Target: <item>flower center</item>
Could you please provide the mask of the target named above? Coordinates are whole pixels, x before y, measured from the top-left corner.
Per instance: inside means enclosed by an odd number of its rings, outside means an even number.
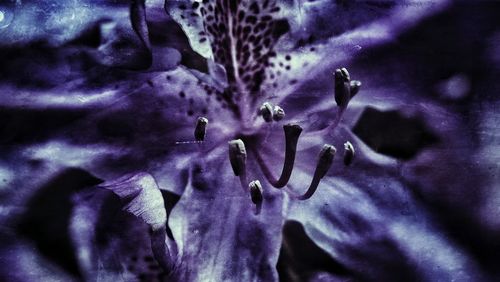
[[[256,1],[246,1],[236,0],[232,1],[218,0],[216,1],[195,1],[190,9],[194,15],[200,15],[204,30],[199,33],[199,45],[209,44],[206,48],[211,50],[209,57],[213,57],[213,61],[223,67],[226,73],[228,87],[220,96],[221,100],[230,108],[241,121],[244,128],[249,127],[249,121],[254,115],[254,110],[259,102],[263,98],[262,85],[271,74],[271,59],[277,55],[274,49],[278,40],[288,29],[287,25],[283,26],[284,22],[275,18],[280,9],[276,0]]]
[[[322,178],[326,175],[332,164],[336,151],[335,147],[325,143],[320,151],[311,183],[304,194],[298,194],[287,186],[290,180],[294,167],[299,138],[303,130],[301,125],[291,123],[283,125],[285,144],[284,161],[280,176],[276,178],[262,155],[263,147],[270,143],[264,141],[266,137],[265,130],[259,130],[267,124],[280,121],[285,118],[285,112],[280,106],[274,106],[268,102],[264,102],[259,109],[257,118],[263,118],[260,122],[254,120],[255,127],[243,127],[235,132],[234,139],[228,142],[228,149],[229,159],[235,176],[239,177],[242,190],[249,195],[256,208],[255,214],[259,214],[262,207],[263,199],[262,193],[263,187],[260,181],[256,179],[249,182],[246,162],[247,158],[247,151],[254,156],[268,183],[276,189],[283,189],[294,198],[300,200],[306,200],[313,196],[319,185]],[[313,134],[319,134],[336,129],[352,97],[357,94],[361,86],[360,81],[351,81],[347,70],[343,68],[335,70],[334,77],[334,96],[338,107],[336,116],[329,126],[319,132]],[[208,119],[204,117],[199,117],[193,134],[198,142],[203,142],[208,126]],[[344,166],[350,166],[354,156],[354,147],[348,140],[344,145]]]
[[[276,178],[263,154],[265,146],[272,146],[273,142],[265,142],[275,123],[286,119],[285,110],[268,102],[261,103],[271,94],[265,85],[274,77],[272,60],[276,56],[275,47],[280,37],[291,29],[287,21],[277,19],[277,14],[280,10],[276,0],[255,1],[223,0],[215,1],[194,1],[191,8],[184,6],[183,10],[190,10],[192,14],[201,16],[204,31],[198,32],[199,40],[200,50],[209,50],[207,54],[212,69],[224,69],[227,84],[216,92],[217,99],[234,114],[237,120],[233,126],[227,126],[227,122],[221,121],[226,135],[231,139],[228,143],[228,154],[234,174],[240,179],[241,186],[259,210],[263,198],[261,194],[268,184],[277,189],[283,189],[295,198],[303,200],[311,197],[332,164],[336,150],[333,146],[326,144],[320,150],[318,159],[311,184],[303,195],[290,190],[288,186],[294,167],[298,144],[302,129],[299,124],[287,124],[283,126],[285,139],[284,160],[280,176]],[[338,106],[337,115],[328,127],[318,134],[333,130],[339,123],[350,100],[358,91],[361,85],[359,82],[350,80],[349,72],[345,68],[334,71],[335,100]],[[250,183],[248,177],[252,172],[247,170],[246,160],[248,156],[254,157],[268,182],[253,179]],[[210,128],[206,118],[199,118],[194,132],[195,142],[204,142],[206,131]],[[350,164],[354,155],[354,147],[345,145],[345,165]],[[284,59],[292,60],[289,55]]]

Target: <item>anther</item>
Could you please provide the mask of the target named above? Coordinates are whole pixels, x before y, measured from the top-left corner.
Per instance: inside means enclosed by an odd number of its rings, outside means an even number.
[[[243,174],[245,172],[246,168],[246,161],[247,155],[244,142],[240,139],[236,139],[228,142],[229,148],[229,156],[231,165],[235,176],[239,176]]]
[[[196,128],[195,126],[194,136],[196,141],[204,141],[206,133],[206,128],[208,123],[208,119],[204,117],[200,117],[197,119]]]
[[[316,169],[318,173],[320,178],[322,178],[325,176],[332,164],[336,151],[335,147],[331,145],[327,144],[325,144],[320,152],[319,157],[318,163]]]
[[[344,113],[347,108],[349,102],[358,92],[361,86],[361,82],[355,80],[351,81],[350,76],[346,68],[336,69],[334,75],[334,94],[336,103],[339,108],[336,114],[336,116],[332,123],[321,131],[318,131],[319,134],[323,134],[326,132],[332,132],[337,127],[341,120]]]
[[[337,104],[340,108],[346,108],[351,96],[350,92],[351,88],[350,81],[350,77],[348,71],[344,68],[340,69],[336,69],[334,76],[334,84],[335,100]]]
[[[360,81],[356,80],[352,80],[351,82],[350,80],[350,99],[352,99],[359,91],[362,84]]]
[[[259,109],[260,116],[261,114],[263,118],[266,122],[271,122],[273,119],[273,109],[272,105],[268,102],[266,102],[265,101]]]
[[[256,156],[256,158],[264,174],[268,180],[273,186],[277,188],[281,188],[285,186],[288,182],[291,176],[293,170],[298,140],[301,133],[303,129],[297,124],[287,124],[283,126],[285,137],[285,158],[282,170],[281,175],[277,180],[267,166],[265,162],[259,152],[255,149],[252,150]]]
[[[351,164],[354,157],[355,151],[353,145],[348,141],[344,143],[344,160],[343,158],[344,164],[345,166],[349,166]]]
[[[319,155],[319,159],[314,173],[313,179],[306,193],[298,197],[298,199],[303,200],[309,199],[316,191],[321,179],[324,177],[332,165],[336,150],[334,146],[327,144],[325,144],[322,149]]]
[[[285,112],[284,111],[281,107],[277,106],[274,106],[273,115],[273,117],[274,121],[278,121],[282,120],[285,116]]]
[[[259,180],[255,180],[251,182],[250,181],[249,186],[251,199],[254,204],[256,204],[261,203],[263,199],[262,194],[262,188],[261,184]]]
[[[346,68],[341,68],[340,71],[343,78],[345,82],[349,82],[350,80],[350,75]]]
[[[251,182],[250,181],[249,186],[250,194],[252,202],[256,205],[256,209],[255,214],[259,214],[261,209],[263,200],[262,191],[262,186],[259,180],[255,180]]]
[[[241,187],[246,194],[247,192],[247,186],[246,161],[247,155],[245,145],[241,139],[237,139],[228,142],[229,146],[229,155],[230,161],[234,174],[239,177]]]

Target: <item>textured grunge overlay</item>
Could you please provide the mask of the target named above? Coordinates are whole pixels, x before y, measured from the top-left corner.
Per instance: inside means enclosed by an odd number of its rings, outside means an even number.
[[[0,281],[195,281],[445,281],[500,281],[500,51],[500,2],[492,0],[165,0],[0,0]]]

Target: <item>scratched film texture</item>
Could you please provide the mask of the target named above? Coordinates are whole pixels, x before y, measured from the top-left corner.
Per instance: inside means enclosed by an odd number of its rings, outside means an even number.
[[[0,281],[499,281],[500,243],[500,82],[500,5],[499,1],[405,0],[114,0],[0,0]]]

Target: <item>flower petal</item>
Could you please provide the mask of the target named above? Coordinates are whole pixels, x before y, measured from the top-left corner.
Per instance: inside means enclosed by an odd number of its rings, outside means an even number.
[[[277,267],[281,280],[292,281],[346,281],[351,276],[351,272],[333,259],[329,254],[315,244],[308,236],[300,223],[289,219],[285,224],[283,230],[283,242]]]
[[[192,49],[206,58],[212,58],[213,56],[211,47],[204,31],[203,21],[201,19],[199,14],[194,11],[198,8],[193,9],[194,5],[190,2],[192,1],[183,0],[179,1],[165,1],[165,9],[170,16],[177,22],[180,24],[184,32],[187,36]],[[199,7],[200,3],[196,2],[196,6]]]
[[[172,241],[167,237],[165,205],[160,191],[151,175],[141,173],[101,184],[106,189],[98,188],[89,189],[74,197],[75,207],[73,211],[70,228],[77,255],[83,272],[87,279],[116,279],[128,281],[135,278],[146,279],[162,279],[166,277],[171,269],[176,248]],[[111,190],[117,197],[105,190]],[[121,212],[120,209],[126,210],[127,213]]]
[[[146,224],[150,225],[153,230],[157,230],[165,227],[167,218],[163,200],[160,191],[156,182],[152,176],[146,173],[140,173],[136,174],[126,175],[118,179],[102,183],[99,186],[109,190],[118,195],[124,204],[124,208],[123,209],[143,220]]]
[[[0,270],[0,277],[7,281],[34,281],[42,278],[51,281],[79,281],[79,280],[65,272],[57,265],[53,263],[40,253],[37,250],[36,246],[33,244],[12,234],[1,234],[2,238],[2,242],[0,245],[0,262],[3,266]]]
[[[210,120],[205,147],[209,148],[226,137],[226,126],[232,119],[231,113],[211,105],[215,102],[212,96],[206,94],[208,90],[187,70],[180,68],[173,71],[143,74],[137,76],[138,83],[130,83],[128,75],[124,81],[120,81],[116,90],[111,86],[91,91],[71,83],[35,95],[33,90],[22,92],[25,99],[19,97],[20,93],[9,87],[6,102],[8,111],[3,112],[4,119],[10,126],[6,128],[2,138],[5,142],[20,146],[18,152],[22,154],[21,159],[34,159],[71,166],[79,166],[104,179],[116,178],[124,174],[139,170],[147,170],[156,176],[161,186],[179,192],[184,188],[187,175],[183,171],[187,166],[190,155],[200,153],[197,144],[182,143],[195,140],[193,135],[197,117],[204,116]],[[107,90],[107,93],[95,94],[95,98],[88,97],[89,93]],[[23,105],[29,105],[28,109],[19,109]],[[82,100],[89,99],[88,104],[82,104]],[[78,94],[66,95],[74,91]],[[32,125],[35,119],[38,126]]]
[[[310,238],[347,269],[352,270],[359,279],[378,279],[382,277],[386,280],[417,278],[427,280],[474,279],[478,277],[486,277],[469,253],[444,234],[431,212],[416,200],[407,183],[401,179],[399,168],[391,164],[372,164],[370,155],[366,157],[362,149],[356,152],[356,163],[345,169],[340,159],[335,162],[328,176],[323,179],[315,195],[307,201],[292,203],[289,218],[301,222]],[[310,181],[309,173],[296,168],[291,181],[294,190],[305,189]],[[395,268],[399,271],[388,271]]]
[[[464,155],[463,138],[452,138],[465,131],[450,111],[434,106],[421,112],[419,121],[424,121],[445,145],[439,143],[422,149],[413,160],[402,162],[375,152],[343,125],[332,134],[318,135],[313,132],[305,132],[299,143],[296,164],[288,188],[297,193],[304,193],[309,184],[317,160],[320,144],[329,143],[341,148],[345,141],[351,141],[356,149],[355,161],[348,167],[344,167],[340,150],[332,167],[311,199],[303,202],[293,202],[289,218],[301,222],[310,238],[344,267],[355,272],[358,279],[373,279],[382,277],[386,280],[405,279],[422,275],[421,279],[472,279],[488,277],[479,267],[475,261],[478,256],[471,247],[481,245],[496,248],[488,235],[483,243],[473,241],[457,243],[447,227],[466,237],[469,232],[453,228],[453,220],[448,219],[446,210],[434,207],[429,203],[421,203],[418,199],[423,191],[430,202],[454,208],[453,217],[458,215],[459,207],[468,206],[476,210],[479,206],[475,196],[462,189],[477,184],[484,191],[483,182],[462,186],[468,182],[451,172],[461,170],[466,179],[481,172],[481,168],[466,169],[464,158],[451,153],[456,149]],[[266,160],[271,167],[279,167],[283,158],[278,137],[278,132],[268,135],[268,146],[262,149],[267,155]],[[462,227],[467,221],[474,229],[489,230],[490,226],[466,218],[473,216],[466,208],[463,213],[469,215],[458,220]],[[441,191],[451,185],[454,191],[441,195]],[[383,270],[387,268],[398,268],[398,272]],[[440,269],[428,270],[438,264]],[[448,121],[445,126],[441,126],[443,119]],[[480,259],[489,263],[488,256]],[[466,194],[468,201],[460,200]],[[463,164],[454,168],[455,162]],[[442,163],[437,172],[435,166]],[[415,270],[415,265],[423,268]],[[441,158],[449,160],[444,163]]]
[[[192,166],[190,183],[172,213],[169,223],[179,247],[180,262],[176,273],[181,281],[197,281],[206,279],[216,281],[274,281],[278,279],[275,266],[277,262],[281,239],[280,235],[286,203],[281,194],[269,190],[264,192],[264,205],[262,211],[259,215],[254,215],[254,208],[250,199],[250,193],[243,195],[238,178],[233,175],[225,150],[220,150],[218,157],[211,160],[197,162]]]
[[[289,5],[288,10],[283,8],[283,13],[290,15],[291,31],[284,36],[278,45],[278,55],[272,63],[276,67],[270,70],[268,83],[263,86],[264,91],[272,98],[275,103],[283,107],[290,118],[305,112],[310,112],[327,107],[333,107],[333,72],[336,68],[345,67],[350,68],[351,60],[361,57],[374,48],[394,41],[401,34],[419,22],[444,9],[449,1],[443,0],[417,5],[404,1],[385,8],[376,7],[375,3],[367,2],[351,4],[332,1],[319,1],[302,3],[299,1]],[[324,23],[327,17],[329,22],[333,16],[325,11],[334,11],[338,16],[351,19],[352,23],[342,28],[342,24],[350,21],[341,21],[329,25]],[[356,17],[365,9],[370,10],[370,16]],[[364,80],[354,73],[354,79]],[[415,17],[406,17],[401,15],[413,14]]]

